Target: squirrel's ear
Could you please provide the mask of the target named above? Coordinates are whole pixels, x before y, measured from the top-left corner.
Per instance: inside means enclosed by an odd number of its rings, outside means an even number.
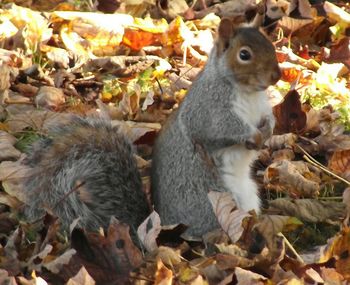
[[[234,32],[234,29],[232,20],[228,18],[223,18],[220,23],[219,25],[218,32],[219,37],[218,38],[222,51],[227,49]]]
[[[222,20],[220,22],[218,30],[219,36],[221,39],[225,39],[229,40],[232,37],[233,33],[233,24],[231,19],[227,18],[222,18]]]

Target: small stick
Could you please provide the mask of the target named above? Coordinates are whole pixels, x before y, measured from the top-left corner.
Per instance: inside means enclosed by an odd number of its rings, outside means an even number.
[[[329,170],[324,166],[316,160],[301,147],[302,146],[296,145],[304,154],[303,158],[308,162],[318,168],[322,170],[328,174],[334,177],[350,186],[350,182],[347,180],[341,177],[334,173]]]
[[[20,104],[33,105],[33,102],[30,101],[18,100],[15,101],[7,99],[4,102],[4,103],[9,105]]]
[[[304,260],[301,257],[297,252],[292,245],[288,240],[283,234],[284,233],[279,232],[277,235],[283,238],[284,241],[288,247],[293,253],[296,256],[297,260],[303,264],[305,264]]]

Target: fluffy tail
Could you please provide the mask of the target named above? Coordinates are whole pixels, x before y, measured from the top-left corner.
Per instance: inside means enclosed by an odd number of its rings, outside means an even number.
[[[149,210],[145,195],[142,190],[141,180],[133,154],[132,145],[116,127],[112,127],[109,121],[101,119],[74,117],[70,125],[51,127],[47,138],[43,138],[34,144],[25,163],[32,167],[31,175],[26,184],[28,206],[26,210],[27,217],[31,220],[35,220],[39,218],[47,211],[59,217],[63,225],[68,227],[75,218],[80,218],[79,225],[89,230],[97,230],[100,226],[107,228],[111,215],[135,228],[147,217]]]

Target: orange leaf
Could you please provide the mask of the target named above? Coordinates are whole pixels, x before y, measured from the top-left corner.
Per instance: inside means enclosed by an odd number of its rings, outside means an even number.
[[[127,28],[124,33],[123,40],[122,38],[122,43],[130,47],[131,49],[136,50],[141,50],[143,47],[156,44],[159,43],[161,38],[162,34],[157,33],[153,33],[145,31],[132,29],[131,28]]]

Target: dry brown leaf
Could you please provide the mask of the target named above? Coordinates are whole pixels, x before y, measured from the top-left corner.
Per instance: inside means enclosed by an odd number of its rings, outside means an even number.
[[[6,270],[2,269],[0,269],[0,284],[14,285],[18,285],[17,284],[16,280],[14,276],[9,276],[8,272]]]
[[[305,275],[310,278],[310,279],[316,283],[323,283],[324,281],[322,277],[321,277],[317,271],[312,268],[309,268],[305,271]]]
[[[295,154],[293,150],[289,148],[284,148],[286,149],[277,150],[273,152],[271,156],[272,156],[273,162],[285,160],[291,161],[295,158]]]
[[[343,195],[343,202],[346,206],[346,218],[344,222],[344,224],[348,224],[348,223],[350,219],[350,187],[348,187],[344,190]]]
[[[17,140],[15,137],[8,133],[0,130],[0,162],[6,160],[16,160],[20,158],[21,152],[18,150],[13,146],[16,142]]]
[[[323,255],[320,259],[320,263],[328,261],[330,258],[335,257],[336,261],[335,262],[335,267],[336,271],[344,277],[344,279],[349,280],[350,278],[350,257],[348,253],[350,246],[350,228],[345,226],[342,231],[335,236],[327,246],[327,248]]]
[[[280,24],[282,27],[284,29],[290,33],[294,33],[296,31],[309,24],[313,22],[313,20],[311,19],[299,19],[288,17],[284,17],[280,20]]]
[[[23,205],[24,204],[15,197],[11,196],[6,193],[0,192],[0,204],[3,204],[8,206],[13,210],[14,210],[18,211]]]
[[[19,259],[19,253],[18,248],[20,245],[22,241],[23,237],[23,232],[21,227],[19,227],[9,236],[5,246],[4,247],[0,247],[1,267],[3,269],[7,270],[10,276],[15,276],[21,273],[21,263]]]
[[[44,43],[48,41],[52,35],[52,28],[49,28],[49,24],[46,18],[42,16],[40,12],[35,11],[12,4],[9,10],[7,10],[8,14],[7,15],[8,19],[19,29],[20,34],[23,38],[22,42],[25,45],[27,54],[32,54],[38,51],[39,43]]]
[[[320,135],[313,140],[318,143],[320,152],[332,153],[332,152],[343,149],[346,150],[346,149],[350,149],[350,136],[348,135],[336,135],[338,136],[330,135]]]
[[[248,255],[248,252],[242,249],[238,246],[234,244],[227,244],[221,243],[223,244],[215,244],[215,245],[221,253],[238,256],[245,257],[249,256]]]
[[[69,66],[70,56],[68,52],[64,49],[50,46],[46,45],[42,45],[41,47],[41,51],[44,52],[46,52],[46,55],[49,61],[51,61],[52,64],[56,64],[57,65],[61,68],[67,69]]]
[[[328,162],[328,168],[341,176],[349,180],[350,180],[350,149],[345,149],[347,150],[338,150],[334,152],[332,156]]]
[[[40,132],[46,130],[50,125],[54,124],[58,121],[63,124],[66,123],[68,124],[71,120],[72,114],[66,113],[58,113],[50,111],[36,110],[32,110],[23,112],[19,109],[14,110],[12,109],[8,117],[7,121],[6,121],[10,132],[14,133],[18,133],[22,131],[27,128],[29,128]]]
[[[171,285],[172,283],[173,278],[173,274],[171,270],[169,269],[163,264],[161,259],[157,259],[157,264],[156,262],[157,267],[157,271],[155,273],[155,277],[154,284],[157,285]]]
[[[238,267],[234,270],[237,281],[237,285],[244,285],[248,284],[253,285],[261,285],[265,284],[268,280],[267,278],[261,275],[248,270],[243,269],[243,268]]]
[[[310,108],[306,114],[307,118],[306,119],[306,123],[305,132],[312,132],[316,133],[320,132],[320,124],[319,119],[320,115],[318,114],[321,113],[313,108]]]
[[[332,3],[326,0],[323,6],[323,7],[329,18],[337,22],[344,22],[349,25],[350,25],[350,14],[341,8]]]
[[[134,20],[132,16],[125,14],[106,14],[82,12],[60,11],[56,11],[50,14],[50,21],[58,24],[68,21],[70,25],[62,25],[60,32],[61,38],[66,47],[66,49],[80,56],[84,56],[87,58],[93,58],[91,52],[99,56],[108,55],[112,55],[117,53],[124,34],[124,28],[133,24]],[[115,23],[112,25],[109,23]]]
[[[254,260],[247,257],[244,257],[236,255],[226,254],[224,253],[220,253],[215,255],[216,265],[219,270],[223,270],[232,269],[236,268],[238,266],[246,268],[250,267],[254,265]]]
[[[180,265],[179,273],[178,271],[177,277],[179,278],[180,283],[184,284],[199,285],[204,285],[203,282],[204,281],[202,276],[200,274],[199,270],[196,266],[192,266],[188,263],[185,263],[185,262]]]
[[[287,228],[291,230],[303,224],[297,219],[293,217],[288,216],[272,215],[261,215],[259,218],[259,222],[255,225],[258,230],[264,237],[266,241],[269,248],[272,249],[276,241],[275,240],[276,235],[281,232]]]
[[[181,257],[180,252],[172,248],[164,246],[160,246],[158,249],[157,256],[164,264],[171,266],[179,264],[181,261]]]
[[[129,279],[129,272],[135,268],[140,266],[142,262],[142,256],[140,251],[132,242],[129,232],[129,226],[118,221],[112,217],[111,222],[106,235],[95,233],[85,233],[80,229],[75,228],[72,232],[71,237],[71,244],[77,253],[73,257],[69,265],[70,267],[79,266],[77,273],[81,266],[84,266],[94,280],[99,284],[125,284]]]
[[[141,242],[145,248],[148,252],[151,252],[157,249],[158,247],[156,240],[161,230],[161,223],[160,218],[157,212],[153,211],[139,227],[137,231],[138,236]]]
[[[77,252],[73,249],[69,249],[59,256],[54,256],[56,257],[52,260],[43,264],[43,268],[44,267],[48,270],[53,273],[58,274],[60,273],[63,267],[69,265],[70,262],[72,258],[76,253]]]
[[[286,133],[291,132],[298,134],[305,130],[306,122],[306,115],[302,108],[299,94],[296,90],[292,89],[284,97],[283,102],[273,107],[273,113],[276,118],[276,124],[274,129],[274,133],[278,134],[282,134]]]
[[[29,167],[21,164],[21,162],[24,157],[23,155],[22,158],[15,162],[11,161],[4,161],[0,163],[0,181],[2,181],[2,186],[5,192],[23,202],[27,201],[26,200],[26,196],[23,192],[23,184],[24,180],[23,179],[28,177]]]
[[[70,278],[66,284],[67,285],[95,285],[95,282],[86,270],[84,266],[83,266],[76,275],[72,278]]]
[[[320,180],[317,176],[310,171],[306,163],[302,162],[301,163],[284,160],[272,163],[265,171],[264,176],[264,183],[268,189],[274,189],[278,191],[284,191],[292,195],[300,196],[305,197],[313,197],[317,196],[319,192],[320,186],[319,187]]]
[[[292,199],[279,198],[269,202],[269,210],[276,213],[278,209],[279,214],[297,217],[299,220],[312,223],[332,221],[338,221],[345,216],[345,205],[342,203],[330,201],[324,201],[313,199],[300,199],[290,200]]]
[[[44,248],[37,254],[33,255],[29,260],[27,264],[27,266],[30,272],[33,271],[40,272],[42,271],[43,261],[44,259],[48,257],[48,255],[52,252],[53,248],[54,247],[50,244],[46,244]]]
[[[278,135],[274,135],[269,138],[265,143],[266,146],[272,150],[276,150],[283,149],[287,147],[293,147],[298,137],[298,136],[292,133],[288,133],[286,134]]]
[[[321,267],[321,276],[324,280],[324,284],[346,284],[343,282],[346,282],[343,276],[339,273],[333,268]]]
[[[35,104],[36,104],[38,108],[39,106],[42,107],[52,110],[57,110],[61,105],[65,103],[65,97],[62,89],[49,86],[44,86],[40,87],[37,94],[35,98]]]
[[[239,240],[244,230],[242,223],[245,218],[252,217],[249,213],[243,210],[237,208],[235,203],[232,198],[231,194],[227,192],[219,192],[211,191],[208,193],[208,197],[212,205],[213,209],[218,221],[222,228],[228,235],[233,243]]]
[[[290,6],[288,7],[287,14],[289,15],[294,14],[295,11],[293,10],[297,10],[298,14],[299,15],[303,18],[307,18],[311,19],[313,18],[313,14],[311,6],[308,0],[292,0]]]

